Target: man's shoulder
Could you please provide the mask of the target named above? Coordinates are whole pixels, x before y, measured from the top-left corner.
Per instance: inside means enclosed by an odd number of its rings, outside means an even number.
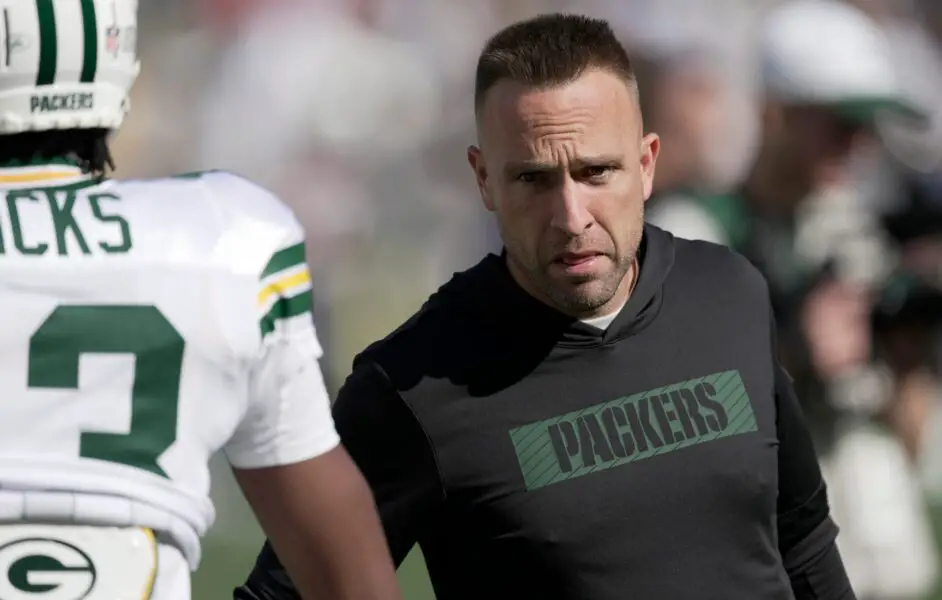
[[[394,382],[409,378],[406,373],[435,370],[435,364],[442,364],[465,344],[475,342],[467,337],[474,334],[474,329],[465,315],[446,298],[441,298],[437,292],[431,296],[420,309],[387,336],[372,343],[354,358],[354,369],[367,362],[379,365]]]
[[[756,266],[743,255],[730,247],[712,242],[674,237],[675,255],[674,275],[679,275],[682,282],[723,292],[727,291],[739,294],[746,293],[768,296],[768,287],[765,278]]]
[[[489,275],[486,260],[466,271],[458,273],[429,297],[418,311],[385,337],[371,344],[354,359],[354,368],[367,363],[377,364],[397,384],[409,382],[427,375],[451,377],[459,366],[463,369],[472,368],[498,342],[493,330],[474,305],[473,294],[480,291],[473,288]]]

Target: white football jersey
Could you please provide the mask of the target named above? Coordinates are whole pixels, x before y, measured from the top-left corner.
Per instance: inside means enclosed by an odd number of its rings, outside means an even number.
[[[322,355],[311,317],[311,280],[305,261],[303,231],[289,209],[268,192],[233,174],[214,172],[157,180],[96,182],[69,165],[44,165],[0,170],[0,377],[0,522],[56,522],[147,527],[180,548],[194,571],[200,559],[199,540],[214,520],[208,466],[209,457],[221,448],[236,468],[256,468],[288,464],[320,455],[339,444],[317,359]]]

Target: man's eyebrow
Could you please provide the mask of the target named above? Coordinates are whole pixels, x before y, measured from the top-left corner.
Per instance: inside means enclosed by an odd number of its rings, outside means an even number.
[[[504,172],[509,175],[517,175],[522,173],[531,172],[537,173],[558,171],[560,167],[558,164],[539,161],[526,161],[516,161],[510,162],[505,165]],[[576,169],[588,167],[610,166],[615,167],[622,165],[623,161],[621,157],[614,155],[597,155],[595,156],[586,156],[578,157],[572,161],[571,167]]]
[[[537,161],[514,161],[506,164],[504,168],[504,172],[509,175],[516,175],[527,172],[550,172],[558,170],[558,165],[552,163],[548,163]]]

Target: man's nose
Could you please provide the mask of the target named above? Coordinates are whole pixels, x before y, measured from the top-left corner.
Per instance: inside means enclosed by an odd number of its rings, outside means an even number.
[[[588,208],[588,199],[581,191],[577,183],[570,177],[566,177],[557,192],[553,202],[551,226],[572,236],[578,236],[592,226],[594,220]]]

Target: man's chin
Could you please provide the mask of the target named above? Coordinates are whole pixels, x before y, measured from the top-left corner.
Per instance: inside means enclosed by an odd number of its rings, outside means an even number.
[[[603,280],[596,278],[590,278],[582,280],[570,277],[563,280],[555,280],[552,284],[552,297],[559,308],[570,314],[578,314],[589,313],[608,303],[615,294]]]

